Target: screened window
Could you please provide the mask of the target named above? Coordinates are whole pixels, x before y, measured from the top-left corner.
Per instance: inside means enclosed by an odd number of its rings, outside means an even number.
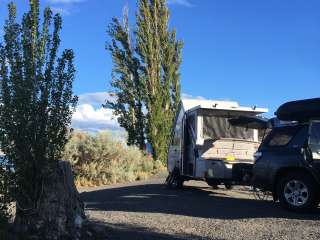
[[[297,132],[298,129],[295,127],[282,127],[284,128],[279,128],[274,130],[271,135],[269,140],[268,143],[269,146],[284,146],[288,144],[290,142]]]
[[[310,127],[310,138],[309,143],[312,144],[316,145],[320,145],[320,122],[313,122]]]
[[[229,122],[229,118],[228,117],[218,116],[203,116],[203,137],[206,138],[217,139],[226,138],[230,138],[248,140],[253,140],[253,129],[248,129],[248,128],[231,125]]]

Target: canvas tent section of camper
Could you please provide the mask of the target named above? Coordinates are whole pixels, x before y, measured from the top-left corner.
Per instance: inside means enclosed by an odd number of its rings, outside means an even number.
[[[176,124],[181,126],[183,119],[183,114],[185,117],[185,123],[191,126],[195,139],[197,145],[202,145],[206,139],[210,139],[214,140],[221,139],[237,139],[253,141],[258,141],[256,130],[230,124],[229,120],[235,117],[242,116],[256,116],[268,112],[267,108],[248,107],[240,106],[238,102],[232,101],[201,100],[197,99],[186,99],[181,101],[181,106],[178,119],[176,120],[181,122],[181,124],[177,121]]]
[[[214,171],[216,176],[220,178],[230,178],[231,175],[228,162],[232,162],[232,164],[239,162],[253,162],[253,156],[259,144],[259,135],[257,129],[251,129],[230,124],[229,119],[240,116],[256,116],[265,113],[269,109],[253,107],[244,107],[233,101],[222,101],[195,99],[183,99],[180,104],[180,108],[176,118],[171,144],[169,148],[168,161],[168,171],[171,172],[175,169],[179,169],[181,174],[193,178],[201,179],[205,178],[209,170]],[[217,169],[212,169],[212,164],[216,165]]]

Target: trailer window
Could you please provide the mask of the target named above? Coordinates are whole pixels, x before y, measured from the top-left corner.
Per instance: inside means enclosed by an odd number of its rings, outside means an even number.
[[[175,122],[174,131],[174,135],[172,141],[172,145],[175,146],[180,152],[182,137],[182,129],[183,113],[181,110]]]
[[[230,119],[228,117],[212,116],[203,116],[203,137],[206,138],[217,139],[226,138],[230,138],[248,140],[253,141],[254,139],[253,133],[253,129],[248,129],[244,127],[235,126],[230,124],[228,120]]]
[[[187,125],[191,127],[189,128],[191,128],[193,132],[192,131],[193,136],[196,132],[196,115],[194,114],[190,115],[187,117]]]

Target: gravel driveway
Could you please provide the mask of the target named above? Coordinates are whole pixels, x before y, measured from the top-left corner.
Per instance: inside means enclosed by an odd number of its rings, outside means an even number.
[[[220,189],[215,191],[204,183],[192,181],[185,183],[184,190],[169,190],[163,185],[164,179],[155,179],[155,180],[90,189],[82,189],[82,197],[86,204],[86,211],[90,218],[102,226],[107,236],[100,239],[121,240],[147,240],[152,239],[156,240],[167,239],[258,239],[320,239],[320,208],[315,213],[303,215],[287,212],[271,201],[261,201],[255,200],[252,194],[242,187],[231,190]]]

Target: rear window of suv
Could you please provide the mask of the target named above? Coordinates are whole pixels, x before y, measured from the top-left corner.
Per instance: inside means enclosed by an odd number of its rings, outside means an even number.
[[[295,126],[291,126],[289,127],[285,127],[275,128],[270,134],[268,139],[267,140],[266,145],[270,147],[285,146],[291,141],[296,134],[299,129],[300,128]]]

